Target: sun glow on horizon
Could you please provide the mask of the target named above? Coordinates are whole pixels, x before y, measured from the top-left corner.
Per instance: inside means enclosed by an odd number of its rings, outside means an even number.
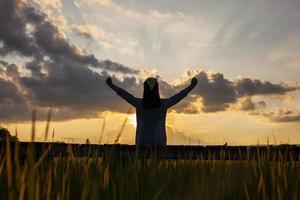
[[[133,125],[134,128],[138,127],[137,126],[136,118],[136,114],[130,114],[129,117],[129,122],[132,126]]]

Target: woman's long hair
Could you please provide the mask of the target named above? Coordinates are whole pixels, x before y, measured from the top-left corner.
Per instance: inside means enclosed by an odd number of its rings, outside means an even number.
[[[150,77],[152,78],[147,78],[144,82],[144,90],[142,102],[143,107],[148,109],[153,108],[157,108],[161,106],[161,102],[160,100],[158,84],[157,79]],[[152,85],[152,89],[151,87]]]

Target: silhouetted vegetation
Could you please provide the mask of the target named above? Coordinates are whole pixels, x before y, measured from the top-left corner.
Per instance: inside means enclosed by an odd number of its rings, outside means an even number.
[[[18,153],[15,149],[23,147],[17,141],[16,145],[4,144],[6,151],[1,153],[0,164],[0,199],[300,199],[300,164],[298,160],[293,160],[290,154],[278,152],[279,160],[273,159],[267,151],[267,155],[261,154],[257,148],[257,159],[235,160],[226,160],[224,151],[219,151],[219,160],[215,160],[213,156],[204,159],[200,156],[195,159],[186,158],[177,160],[171,159],[158,159],[154,154],[147,159],[141,159],[137,154],[133,154],[125,159],[118,158],[122,145],[111,145],[112,149],[104,157],[95,157],[92,153],[95,145],[87,144],[80,145],[85,152],[91,152],[78,158],[74,149],[77,145],[41,143],[34,147],[35,143],[28,143],[27,153],[24,162],[20,163]],[[54,147],[65,147],[66,154],[63,156],[48,156]],[[43,149],[37,156],[35,149]]]
[[[17,136],[12,136],[8,130],[7,128],[0,126],[0,142],[2,142],[6,141],[6,137],[10,138],[9,139],[9,141],[18,141],[18,140]]]

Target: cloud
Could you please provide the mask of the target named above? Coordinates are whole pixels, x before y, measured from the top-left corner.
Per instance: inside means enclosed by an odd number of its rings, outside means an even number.
[[[33,108],[37,109],[41,116],[46,115],[47,109],[51,106],[54,110],[54,119],[58,120],[78,118],[87,118],[98,117],[101,112],[109,110],[110,111],[127,113],[129,105],[119,97],[105,84],[105,79],[109,75],[105,70],[101,72],[96,72],[92,69],[71,61],[68,63],[65,62],[61,64],[49,62],[43,66],[45,73],[32,73],[31,76],[22,76],[16,65],[11,65],[5,62],[2,68],[2,76],[7,78],[8,80],[3,79],[0,83],[2,89],[1,96],[7,102],[13,102],[17,111],[22,109],[22,113],[12,112],[4,109],[6,104],[2,103],[2,120],[14,120],[10,117],[5,118],[5,113],[8,115],[16,115],[15,120],[20,120],[20,118],[30,120],[30,112]],[[191,94],[173,108],[176,112],[188,113],[211,112],[224,111],[232,104],[239,102],[240,97],[236,92],[234,81],[226,80],[223,75],[219,73],[208,73],[200,71],[195,73],[198,80],[198,84]],[[127,90],[131,93],[138,97],[142,97],[143,79],[136,77],[123,75],[122,80],[113,75],[113,80],[115,84]],[[183,81],[177,85],[172,85],[159,77],[160,90],[162,97],[168,98],[176,93],[189,84],[190,79]],[[265,102],[259,102],[254,105],[249,96],[241,103],[240,110],[253,110],[258,106],[262,107],[265,106]]]
[[[261,110],[257,110],[252,112],[249,114],[256,115],[260,116],[272,122],[282,123],[295,122],[299,122],[300,120],[300,113],[296,113],[293,111],[289,109],[276,109],[274,110],[269,112],[265,112]]]
[[[76,46],[69,43],[68,39],[64,35],[55,25],[48,20],[46,15],[42,13],[20,0],[4,0],[4,2],[0,4],[0,22],[1,26],[0,39],[2,45],[0,48],[0,55],[4,56],[12,53],[16,53],[22,56],[33,58],[34,61],[30,63],[28,69],[34,72],[42,70],[42,66],[46,60],[58,64],[71,61],[79,64],[93,66],[91,67],[100,68],[116,72],[117,71],[124,73],[136,73],[137,71],[119,64],[117,69],[114,69],[115,65],[106,66],[93,55],[87,55],[83,50]]]
[[[208,112],[212,112],[223,111],[227,109],[231,103],[235,103],[237,99],[237,95],[235,91],[235,87],[233,82],[228,80],[224,78],[223,74],[219,73],[209,73],[202,71],[197,70],[193,71],[187,70],[185,76],[184,80],[178,80],[177,85],[172,87],[171,85],[164,84],[162,90],[169,94],[174,94],[174,92],[178,92],[185,87],[189,85],[192,77],[196,77],[198,81],[197,86],[192,90],[190,95],[183,100],[184,101],[175,107],[178,112],[191,113]]]
[[[296,113],[290,109],[284,109],[280,108],[274,109],[270,111],[264,111],[263,107],[264,108],[266,107],[266,103],[263,101],[253,102],[251,98],[252,97],[247,97],[240,99],[239,103],[237,106],[237,110],[246,111],[248,111],[250,115],[255,116],[259,116],[266,120],[273,122],[280,123],[295,122],[299,122],[300,120],[300,113]]]
[[[64,34],[49,20],[45,14],[32,7],[20,0],[4,0],[0,5],[0,23],[1,27],[0,38],[0,56],[13,55],[18,55],[32,60],[24,64],[25,68],[30,72],[29,76],[20,73],[17,66],[3,61],[0,62],[1,68],[0,86],[1,90],[1,119],[6,120],[11,120],[11,116],[18,120],[21,119],[28,119],[28,114],[34,107],[42,112],[49,106],[55,107],[55,110],[67,118],[96,116],[98,112],[104,109],[115,110],[123,110],[122,101],[115,97],[106,87],[104,81],[107,76],[107,71],[115,72],[125,74],[134,74],[139,71],[109,60],[100,61],[93,55],[87,55],[83,50],[76,46],[71,44]],[[95,73],[89,67],[100,68],[104,72],[100,74]],[[125,77],[123,85],[131,78]],[[116,99],[110,102],[110,98]],[[101,105],[100,109],[97,105]]]
[[[193,94],[197,95],[202,97],[203,111],[207,112],[211,112],[224,110],[228,107],[230,103],[232,103],[236,102],[236,97],[235,88],[232,82],[224,78],[223,74],[218,73],[214,73],[208,74],[204,72],[200,72],[195,76],[198,80],[198,85],[193,92]]]
[[[1,121],[26,121],[31,119],[31,112],[34,108],[38,113],[38,120],[42,119],[46,114],[49,107],[53,109],[54,120],[62,120],[78,118],[92,118],[99,117],[99,113],[107,110],[115,112],[120,112],[127,113],[129,105],[115,94],[105,83],[108,73],[104,71],[100,73],[95,72],[89,68],[72,62],[60,65],[49,63],[43,67],[46,73],[41,76],[37,74],[33,74],[30,76],[25,76],[21,75],[16,65],[0,62],[6,64],[1,66],[0,81],[0,117]],[[113,75],[113,79],[115,83],[127,89],[132,93],[134,93],[132,88],[139,87],[135,77],[125,76],[120,80]]]
[[[239,107],[238,105],[239,110],[249,111],[250,110],[254,110],[256,108],[255,103],[253,103],[250,97],[248,97],[244,99],[239,102]]]
[[[102,29],[96,26],[88,24],[72,24],[70,27],[75,33],[88,39],[90,39],[94,38],[94,37],[103,39],[107,37],[107,32]]]
[[[275,84],[268,81],[264,81],[256,79],[244,78],[240,78],[235,81],[235,83],[237,91],[240,96],[247,96],[260,95],[277,94],[282,95],[288,93],[286,92],[294,91],[300,88],[298,87],[300,86],[295,87],[289,86],[285,84]]]
[[[12,82],[3,79],[0,83],[4,89],[9,82],[9,89],[3,90],[1,97],[27,108],[21,109],[30,112],[35,107],[40,113],[45,114],[49,106],[54,109],[54,119],[59,120],[77,118],[87,118],[98,117],[101,112],[109,110],[110,111],[127,113],[129,105],[119,97],[105,84],[105,78],[110,75],[106,71],[96,72],[92,69],[70,61],[69,63],[58,64],[50,62],[43,66],[45,73],[28,76],[22,76],[15,65],[14,69],[7,62],[2,69],[2,76],[14,81]],[[173,108],[176,112],[187,113],[212,112],[223,111],[233,104],[239,103],[239,110],[251,111],[259,107],[265,107],[265,102],[261,101],[254,104],[249,96],[241,98],[237,91],[233,81],[225,79],[223,75],[219,73],[208,73],[200,71],[195,73],[198,80],[198,84],[191,94]],[[113,75],[113,80],[115,84],[127,90],[131,93],[138,97],[142,97],[143,79],[136,77],[123,75],[122,80]],[[190,83],[190,79],[175,85],[170,84],[159,77],[160,90],[162,97],[167,98],[175,94]],[[14,112],[18,117],[23,116],[23,119],[30,119],[30,114],[26,113],[19,115]],[[12,114],[4,109],[2,113]],[[6,120],[4,114],[1,119]],[[6,91],[10,91],[9,96]]]
[[[157,10],[151,10],[150,12],[150,16],[151,15],[156,18],[158,19],[171,18],[172,16],[172,14],[170,13],[163,13]]]
[[[106,110],[123,112],[127,111],[129,106],[122,100],[104,83],[107,76],[106,72],[98,73],[92,71],[92,70],[73,63],[65,64],[61,66],[49,66],[46,77],[40,79],[29,77],[20,77],[19,80],[23,88],[25,88],[31,101],[36,105],[44,107],[52,107],[67,108],[71,110],[77,111],[82,113],[82,116],[86,115],[86,117],[95,117],[100,112]],[[135,84],[136,80],[134,77],[124,77],[123,81],[119,81],[117,78],[113,78],[117,85],[121,85],[128,89],[130,85]]]
[[[238,103],[236,107],[234,107],[238,110],[242,111],[246,111],[253,112],[254,110],[261,109],[265,107],[266,107],[266,102],[264,101],[253,102],[251,97],[248,96],[244,98],[240,98]]]
[[[127,17],[132,18],[138,18],[142,17],[142,15],[141,13],[126,9],[120,6],[116,3],[111,0],[92,0],[87,3],[95,3],[97,6],[97,4],[110,10],[110,12],[112,11],[116,13],[119,13]]]
[[[22,120],[22,115],[28,115],[29,111],[28,107],[28,103],[25,97],[24,96],[15,84],[10,80],[2,78],[0,78],[0,120],[2,121],[6,120],[8,121],[13,119],[14,120]],[[3,76],[4,74],[13,75],[17,72],[14,71],[16,70],[15,65],[9,65],[5,63],[9,70],[5,71],[4,71],[3,67],[0,75]],[[2,65],[5,62],[1,62]]]
[[[251,101],[251,96],[260,95],[277,95],[284,96],[288,93],[299,89],[299,86],[290,86],[286,84],[278,84],[256,79],[244,78],[239,78],[235,80],[227,80],[222,73],[207,72],[196,70],[195,71],[187,70],[185,76],[184,80],[179,80],[176,86],[174,87],[164,84],[164,85],[162,90],[170,94],[169,90],[178,91],[188,85],[191,78],[196,77],[198,81],[198,85],[194,88],[189,96],[182,103],[175,107],[178,112],[191,113],[224,111],[232,105],[238,103],[239,110],[252,110],[257,107],[265,107],[266,103],[262,101],[255,104]]]
[[[113,76],[114,83],[141,98],[144,76],[145,72],[127,67],[121,64],[108,60],[100,61],[93,55],[87,55],[82,49],[70,43],[62,31],[49,21],[45,14],[19,0],[5,0],[0,5],[0,23],[1,27],[0,38],[1,45],[0,50],[1,56],[17,54],[30,60],[21,67],[4,61],[0,61],[0,121],[7,121],[30,120],[30,111],[35,108],[41,115],[45,115],[49,107],[53,108],[54,120],[81,118],[98,117],[101,111],[128,112],[129,105],[115,94],[105,83],[107,76]],[[249,98],[254,95],[268,95],[272,94],[285,95],[289,92],[299,89],[285,84],[277,84],[266,81],[241,78],[232,81],[225,78],[223,74],[218,73],[188,70],[183,80],[178,81],[176,86],[165,81],[158,75],[162,97],[171,97],[189,84],[192,76],[198,78],[198,84],[184,100],[173,108],[176,112],[191,113],[225,111],[229,106],[238,102],[240,98],[247,98],[241,109],[248,110],[255,108]],[[19,70],[25,66],[26,70]],[[102,69],[100,71],[94,68]]]
[[[130,36],[126,34],[118,32],[117,33],[105,30],[104,29],[94,25],[88,24],[72,24],[68,27],[70,27],[74,33],[84,38],[94,42],[95,44],[99,44],[100,47],[106,49],[110,49],[116,52],[123,54],[132,56],[136,56],[135,46],[138,45],[138,41]]]
[[[191,137],[186,135],[181,131],[176,129],[170,128],[172,127],[167,126],[167,139],[168,145],[180,145],[184,144],[185,145],[196,145],[203,144],[203,143],[200,139]]]
[[[131,74],[135,74],[139,73],[139,70],[134,69],[130,68],[127,67],[121,64],[114,62],[110,60],[107,60],[99,62],[98,66],[101,68],[106,70],[111,71],[111,69],[115,69],[112,71],[116,72],[127,73]]]

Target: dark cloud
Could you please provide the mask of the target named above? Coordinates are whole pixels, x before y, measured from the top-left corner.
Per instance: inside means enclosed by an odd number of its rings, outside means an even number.
[[[198,71],[190,77],[194,76],[197,78],[198,82],[197,86],[192,90],[190,95],[185,98],[182,102],[174,107],[178,112],[190,113],[209,112],[213,112],[222,111],[229,107],[230,103],[235,103],[237,99],[234,83],[224,78],[223,74],[217,73],[213,73],[209,74],[203,71]],[[164,83],[160,85],[160,90],[167,95],[163,95],[167,97],[174,95],[174,93],[178,92],[189,84],[190,84],[190,80],[187,80],[178,85],[174,87],[165,82],[161,82]],[[190,71],[186,73],[189,75]],[[199,103],[200,100],[201,106]]]
[[[21,76],[16,66],[7,64],[3,71],[5,77],[13,78],[14,83],[10,82],[10,88],[2,91],[1,96],[12,99],[16,102],[21,102],[22,107],[27,105],[27,109],[22,109],[29,111],[34,108],[40,109],[39,112],[46,115],[46,111],[49,107],[53,107],[56,120],[87,117],[97,117],[100,112],[107,110],[124,113],[128,112],[129,105],[125,101],[120,98],[105,84],[105,80],[108,75],[105,71],[97,73],[91,69],[72,62],[59,65],[49,62],[44,67],[46,73],[41,76]],[[236,91],[234,83],[224,78],[222,74],[208,74],[204,72],[199,72],[196,76],[199,82],[191,94],[173,108],[178,112],[189,113],[210,112],[214,112],[226,110],[230,105],[239,102],[240,106],[240,110],[250,111],[260,107],[265,107],[265,102],[261,101],[254,104],[249,96],[241,98]],[[132,76],[123,76],[122,81],[113,75],[113,80],[115,84],[124,88],[138,97],[142,97],[143,81]],[[162,80],[160,82],[160,91],[163,97],[169,97],[175,94],[190,83],[190,80],[183,82],[177,86],[173,86]],[[7,85],[7,81],[1,79],[0,85]],[[25,104],[19,99],[25,99],[30,104]],[[16,83],[24,92],[17,90]],[[31,116],[27,113],[24,118]],[[8,66],[15,66],[13,69]],[[9,88],[3,86],[0,88]]]
[[[297,114],[291,115],[282,116],[278,117],[278,116],[274,118],[274,117],[270,119],[274,122],[299,122],[300,120],[300,113]]]
[[[2,103],[8,100],[13,101],[17,103],[22,103],[24,102],[24,98],[23,97],[18,91],[17,87],[10,81],[2,79],[0,79],[0,86],[1,84],[0,91],[0,103]]]
[[[223,74],[218,73],[214,73],[210,75],[210,78],[207,73],[203,72],[201,72],[196,75],[196,77],[198,80],[198,86],[193,90],[193,94],[194,94],[201,97],[203,106],[203,111],[208,112],[212,112],[225,110],[229,105],[231,103],[237,102],[236,101],[236,94],[234,84],[230,81],[224,78]]]
[[[118,72],[125,74],[135,74],[139,71],[125,66],[109,60],[102,61],[98,61],[94,55],[88,55],[74,44],[73,46],[60,30],[48,20],[46,15],[42,13],[20,0],[4,0],[0,2],[0,56],[19,54],[18,55],[32,59],[23,66],[30,72],[30,76],[20,75],[17,66],[3,61],[0,62],[0,67],[1,109],[2,118],[6,120],[11,120],[9,116],[15,114],[16,118],[21,119],[28,119],[28,112],[34,108],[44,113],[46,108],[50,106],[55,108],[55,112],[59,114],[59,118],[93,117],[97,116],[98,112],[105,110],[119,111],[124,112],[128,106],[108,89],[104,81],[107,76],[107,71]],[[121,84],[125,86],[133,84],[131,78],[125,77]],[[104,71],[100,74],[94,72],[89,67],[99,68]],[[15,83],[7,82],[7,77]],[[22,91],[17,90],[19,86]],[[20,99],[24,99],[22,103]]]
[[[3,79],[0,83],[2,90],[1,97],[7,99],[12,99],[15,104],[19,102],[20,105],[25,106],[29,114],[17,115],[30,119],[30,110],[36,108],[42,115],[46,115],[47,107],[53,107],[56,120],[87,117],[97,117],[100,112],[108,110],[118,112],[128,112],[129,105],[125,101],[120,98],[105,84],[105,80],[108,75],[105,71],[98,73],[75,62],[60,64],[51,62],[45,63],[44,70],[45,72],[42,76],[38,74],[29,76],[24,76],[20,75],[17,66],[6,63],[2,73],[7,77],[13,80],[14,84]],[[222,74],[217,73],[213,74],[208,74],[202,71],[196,74],[199,83],[187,97],[173,108],[178,112],[187,113],[214,112],[226,110],[230,105],[239,102],[240,106],[240,110],[250,111],[260,107],[265,107],[265,102],[261,101],[254,104],[250,97],[241,98],[237,91],[233,81],[226,80]],[[143,84],[143,80],[130,76],[123,76],[122,81],[113,75],[113,80],[115,84],[124,88],[138,97],[142,97]],[[190,80],[183,82],[177,86],[173,86],[160,79],[160,91],[162,96],[167,98],[175,94],[190,83]],[[3,113],[8,113],[2,106]],[[17,84],[22,91],[17,90]]]
[[[10,64],[4,61],[0,60],[0,75],[2,75],[4,77],[9,77],[13,80],[21,75],[19,74],[21,73],[19,73],[17,65],[13,64]]]
[[[289,92],[294,91],[300,88],[297,86],[291,86],[284,84],[278,84],[260,80],[247,78],[240,78],[234,81],[229,80],[224,78],[223,74],[219,73],[207,73],[203,71],[196,71],[195,73],[187,72],[187,75],[191,77],[194,76],[198,79],[198,85],[193,89],[191,93],[192,95],[187,98],[179,105],[175,107],[179,112],[195,113],[199,113],[199,111],[206,112],[214,112],[223,111],[227,109],[231,104],[236,104],[240,98],[242,100],[239,101],[241,110],[250,110],[254,109],[258,106],[261,107],[265,107],[266,105],[265,101],[257,102],[255,105],[251,100],[251,96],[258,95],[285,95]],[[183,88],[189,84],[189,80],[179,85],[174,88],[170,87],[168,89],[179,91],[179,88]],[[201,105],[193,103],[198,101],[196,100],[200,100]]]
[[[46,58],[54,63],[63,63],[71,61],[79,64],[91,66],[97,68],[101,68],[115,72],[129,73],[137,73],[137,70],[132,69],[122,65],[109,61],[100,62],[94,55],[88,55],[79,48],[68,41],[55,25],[48,20],[46,15],[40,12],[34,8],[24,3],[20,0],[3,0],[0,4],[0,28],[1,26],[0,39],[2,45],[0,48],[0,55],[5,55],[13,53],[19,54],[19,55],[33,58],[34,60],[26,65],[28,69],[32,71],[35,75],[40,72]]]
[[[287,109],[278,109],[269,112],[265,112],[261,110],[257,110],[252,112],[250,112],[250,114],[260,116],[272,122],[282,123],[295,122],[299,122],[300,120],[300,113],[295,113],[294,111]]]
[[[247,111],[248,111],[252,112],[253,110],[260,109],[266,107],[266,105],[265,101],[263,101],[253,102],[251,97],[247,96],[248,97],[242,98],[240,99],[237,107],[238,110]]]
[[[6,67],[8,64],[7,62],[0,60],[0,75],[3,76],[4,76]]]
[[[114,69],[115,72],[119,72],[132,74],[136,74],[140,71],[135,69],[129,68],[121,64],[114,62],[110,60],[104,60],[106,61],[102,61],[96,66],[101,68],[103,69],[113,71],[110,69]]]
[[[22,120],[23,117],[20,116],[24,115],[28,115],[28,104],[24,96],[18,89],[14,83],[8,80],[6,80],[2,78],[0,78],[0,120],[2,121],[17,120]],[[27,119],[30,116],[26,116]]]
[[[76,46],[72,45],[62,32],[47,19],[46,15],[40,12],[19,0],[1,0],[0,5],[0,43],[0,55],[11,55],[15,54],[32,59],[23,66],[31,73],[25,75],[20,73],[17,66],[0,60],[0,120],[30,120],[30,111],[35,108],[41,116],[46,114],[48,107],[53,108],[54,119],[58,120],[88,117],[97,117],[100,112],[108,110],[119,112],[128,112],[129,105],[115,94],[104,82],[110,71],[122,76],[121,80],[113,75],[113,82],[129,91],[138,97],[142,96],[143,83],[141,79],[137,77],[139,71],[109,60],[100,61],[93,55],[88,55]],[[194,76],[198,79],[198,83],[189,96],[173,108],[178,112],[191,113],[224,111],[232,104],[238,103],[240,98],[247,98],[243,103],[242,111],[254,109],[257,105],[266,106],[262,102],[255,105],[249,98],[254,95],[274,94],[283,95],[298,88],[282,84],[275,84],[270,82],[245,78],[234,81],[227,80],[221,73],[207,73],[203,71],[190,72],[186,73],[190,78]],[[159,78],[161,97],[171,97],[189,84],[190,80],[186,81],[174,86]],[[100,72],[96,72],[95,68],[101,68]]]
[[[235,83],[237,91],[240,96],[249,96],[258,95],[277,94],[282,95],[287,93],[288,92],[297,90],[300,87],[292,87],[285,84],[274,84],[268,81],[264,81],[255,79],[254,80],[249,78],[241,78],[237,80],[236,79]]]
[[[105,83],[105,79],[109,76],[105,72],[97,73],[86,67],[73,63],[69,65],[51,65],[54,63],[49,63],[44,69],[47,73],[43,76],[21,76],[16,66],[8,64],[3,67],[2,78],[0,77],[0,118],[2,121],[27,120],[31,120],[31,110],[36,109],[39,114],[39,119],[43,119],[46,114],[49,107],[53,108],[54,120],[58,120],[78,118],[91,118],[99,116],[99,112],[108,110],[118,112],[128,112],[129,105],[115,94]],[[140,87],[135,77],[124,76],[122,81],[113,76],[114,82],[119,85],[134,93],[134,88]],[[4,79],[13,79],[13,82]],[[14,70],[11,66],[15,66]],[[22,88],[19,91],[18,87]]]
[[[16,52],[22,55],[27,56],[31,56],[39,54],[39,52],[34,41],[30,36],[30,35],[26,33],[26,19],[24,19],[24,5],[22,1],[12,0],[2,0],[0,3],[0,25],[1,29],[0,34],[0,41],[2,41],[2,45],[0,49],[0,55],[5,55],[12,52]]]
[[[83,113],[87,113],[87,117],[92,116],[96,116],[98,112],[106,110],[125,112],[127,111],[128,106],[119,98],[116,95],[104,82],[108,74],[104,73],[98,74],[90,69],[74,64],[59,66],[48,66],[48,71],[47,76],[43,78],[20,77],[19,81],[24,89],[25,87],[31,100],[36,105],[45,107],[46,106],[67,108],[79,111]],[[127,88],[135,82],[135,78],[126,76],[122,82],[114,78],[115,82],[123,87]]]

